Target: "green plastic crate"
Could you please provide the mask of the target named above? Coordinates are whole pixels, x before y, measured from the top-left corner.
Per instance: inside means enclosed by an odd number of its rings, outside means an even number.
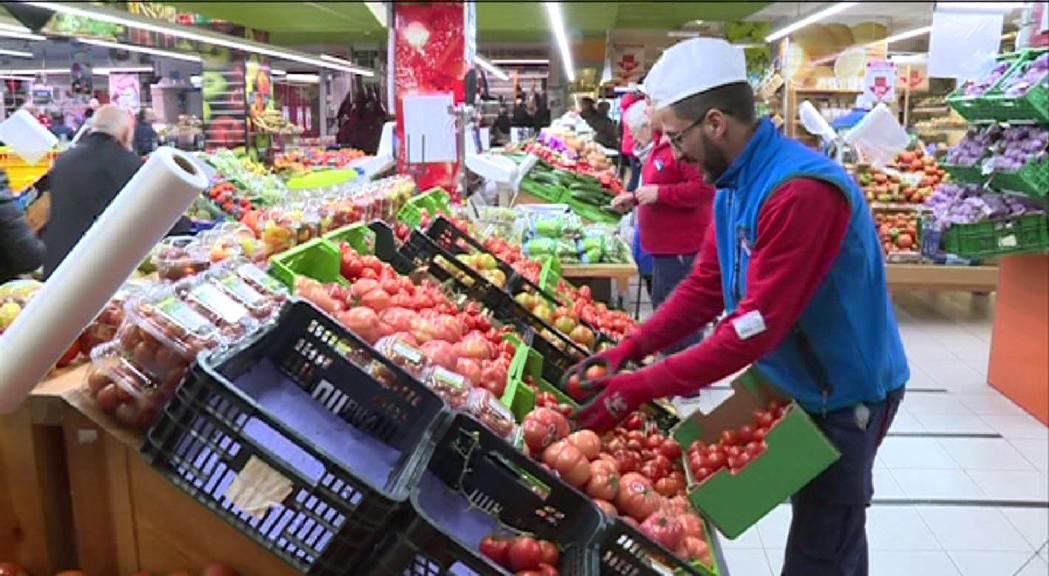
[[[947,104],[966,120],[971,121],[983,121],[998,120],[995,110],[995,106],[987,97],[993,93],[1000,82],[1014,71],[1021,61],[1021,53],[1013,53],[1001,57],[997,61],[1012,61],[1011,66],[999,80],[989,87],[982,95],[974,96],[963,96],[961,92],[965,83],[960,84],[946,99]]]
[[[963,166],[944,164],[939,165],[946,172],[951,175],[952,180],[957,183],[965,183],[982,184],[987,181],[988,177],[984,175],[981,166],[981,162],[977,162],[975,166]]]
[[[1005,80],[1014,74],[1019,74],[1023,65],[1034,60],[1047,51],[1043,50],[1026,50],[1022,52],[1016,63],[995,87],[986,94],[986,102],[995,119],[1003,121],[1032,121],[1042,123],[1049,123],[1049,88],[1045,80],[1034,85],[1026,93],[1019,96],[1007,96],[1002,92],[1001,87]]]
[[[726,537],[734,539],[756,523],[769,512],[797,492],[838,459],[840,453],[798,404],[791,404],[782,419],[771,428],[765,439],[767,449],[735,475],[724,468],[716,472],[699,485],[695,484],[686,460],[689,499]],[[737,429],[745,424],[751,424],[753,411],[767,407],[771,399],[786,399],[752,368],[733,382],[734,393],[708,415],[697,411],[673,430],[672,434],[687,456],[687,448],[698,439],[710,444],[716,442],[722,430]]]
[[[358,252],[362,254],[373,254],[375,241],[374,237],[374,233],[364,222],[358,222],[325,234],[323,238],[331,242],[334,246],[338,247],[340,243],[346,242]]]
[[[567,300],[566,296],[558,294],[558,284],[561,278],[561,267],[560,260],[554,255],[550,255],[544,259],[539,278],[539,286],[548,293],[556,295],[561,298]]]
[[[1019,193],[1035,197],[1046,197],[1049,193],[1049,159],[1044,159],[1040,162],[1029,162],[1016,172],[994,172],[991,181],[991,185],[995,190]]]
[[[341,185],[356,179],[358,175],[355,169],[350,168],[348,169],[333,169],[312,171],[302,175],[291,177],[286,184],[289,190],[303,190],[327,188],[334,186]]]
[[[969,258],[994,256],[1028,252],[1036,252],[1049,249],[1049,217],[1044,214],[1032,214],[1004,220],[953,225],[943,233],[944,248],[946,252]]]
[[[269,273],[287,286],[290,291],[294,289],[295,279],[298,275],[303,275],[323,283],[337,283],[348,285],[347,281],[340,274],[340,256],[338,247],[323,238],[316,238],[289,250],[275,255],[270,258],[270,264]]]
[[[397,214],[397,219],[412,228],[418,227],[421,223],[423,211],[429,213],[432,218],[440,214],[452,215],[452,209],[450,196],[444,189],[437,187],[409,199]]]

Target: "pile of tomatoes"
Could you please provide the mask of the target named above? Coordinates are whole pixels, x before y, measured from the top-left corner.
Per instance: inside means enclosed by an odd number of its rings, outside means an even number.
[[[517,576],[559,576],[558,568],[560,557],[559,548],[552,542],[527,536],[519,536],[512,538],[504,538],[497,535],[493,535],[484,538],[480,544],[480,552],[498,565],[511,571]]]
[[[712,559],[700,517],[690,506],[685,496],[686,481],[681,460],[682,450],[675,440],[665,437],[642,412],[634,412],[619,426],[602,437],[587,429],[571,433],[566,416],[554,408],[540,407],[528,414],[522,423],[524,441],[529,453],[568,484],[586,493],[604,513],[634,526],[651,539],[686,561],[695,560],[710,566]]]
[[[473,386],[487,389],[498,398],[504,392],[510,363],[515,351],[514,345],[503,338],[511,328],[494,326],[477,303],[468,303],[460,311],[435,282],[425,281],[415,285],[408,277],[398,275],[390,265],[371,255],[361,255],[344,242],[340,247],[342,276],[351,282],[349,287],[333,284],[324,284],[302,277],[297,278],[296,292],[332,316],[356,335],[372,345],[390,335],[406,345],[418,348],[430,363],[461,375]]]
[[[718,441],[709,445],[701,441],[695,441],[688,447],[688,464],[694,480],[698,485],[723,468],[734,474],[745,468],[754,459],[761,455],[767,447],[765,438],[771,428],[781,420],[788,407],[787,403],[776,400],[772,400],[766,409],[755,410],[751,423],[734,430],[730,429],[723,430]]]

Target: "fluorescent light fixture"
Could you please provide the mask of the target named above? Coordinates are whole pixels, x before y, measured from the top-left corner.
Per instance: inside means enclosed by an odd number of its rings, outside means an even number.
[[[290,83],[301,83],[318,84],[320,79],[318,74],[287,73],[285,77],[285,80]]]
[[[566,77],[569,82],[575,82],[575,78],[574,66],[570,47],[567,37],[562,13],[561,6],[558,2],[549,2],[544,2],[547,13],[550,26],[554,34],[561,53],[563,66]]]
[[[271,68],[270,72],[271,76],[284,76],[288,73],[285,70],[281,69]]]
[[[936,11],[941,9],[971,12],[986,12],[1005,13],[1016,9],[1020,9],[1024,8],[1024,2],[937,2],[935,6]]]
[[[913,54],[895,54],[889,55],[889,59],[896,64],[913,64],[922,63],[926,61],[928,57],[927,53],[917,53]]]
[[[925,35],[931,32],[933,26],[925,26],[889,36],[882,40],[876,41],[873,44],[879,44],[881,43],[890,44],[894,42],[919,36]]]
[[[365,1],[364,4],[375,18],[382,28],[388,28],[387,15],[387,9],[386,2]]]
[[[125,44],[88,38],[76,38],[79,42],[86,44],[135,52],[191,62],[201,62],[201,58],[197,55],[183,53],[146,47],[129,44]]]
[[[93,74],[101,75],[120,74],[151,73],[154,71],[153,66],[131,66],[127,67],[101,67],[92,69]]]
[[[490,61],[496,65],[549,65],[549,59],[516,59],[510,58],[508,59],[494,59]]]
[[[21,32],[0,28],[0,38],[7,38],[38,41],[42,40],[46,40],[46,37],[41,35],[25,32]]]
[[[16,50],[0,49],[0,55],[7,56],[19,57],[24,58],[34,58],[33,54],[30,52],[20,51]]]
[[[771,33],[765,38],[766,42],[771,42],[787,36],[793,32],[812,24],[856,6],[860,2],[839,2],[829,7],[825,8]]]
[[[498,78],[504,81],[507,81],[511,78],[506,73],[506,72],[497,67],[490,62],[479,55],[475,55],[474,59],[477,64]]]
[[[133,28],[184,39],[300,63],[316,67],[352,73],[364,76],[375,76],[373,71],[359,66],[338,64],[313,57],[301,52],[279,48],[253,41],[236,39],[231,36],[186,26],[165,23],[120,11],[102,7],[77,3],[27,1],[26,4],[60,13],[121,25]]]
[[[4,22],[0,22],[0,30],[4,30],[13,32],[24,33],[30,33],[31,30],[23,26],[16,24],[12,24]]]
[[[70,70],[67,68],[51,68],[47,69],[14,69],[0,70],[0,75],[20,75],[33,76],[37,74],[69,74]]]

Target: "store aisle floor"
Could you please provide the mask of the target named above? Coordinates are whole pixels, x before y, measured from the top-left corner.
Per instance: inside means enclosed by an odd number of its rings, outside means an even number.
[[[990,346],[994,297],[963,294],[903,294],[896,295],[897,312],[913,374],[904,402],[877,459],[875,474],[875,501],[869,511],[868,534],[872,576],[1049,576],[1049,429],[986,383]],[[734,576],[776,576],[780,573],[790,516],[790,508],[784,504],[735,541],[723,539],[729,571]],[[713,389],[700,394],[699,407],[708,411],[729,393],[725,389]]]

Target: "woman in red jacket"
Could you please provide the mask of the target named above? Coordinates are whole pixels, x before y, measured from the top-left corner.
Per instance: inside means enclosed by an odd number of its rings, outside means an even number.
[[[649,106],[648,112],[654,146],[641,171],[641,185],[631,194],[624,194],[613,200],[613,207],[624,212],[637,205],[641,247],[654,256],[652,302],[654,308],[662,304],[681,280],[691,271],[693,261],[699,251],[711,220],[715,187],[706,183],[701,172],[694,166],[675,160],[671,143],[662,135]],[[649,105],[640,102],[634,105]]]

